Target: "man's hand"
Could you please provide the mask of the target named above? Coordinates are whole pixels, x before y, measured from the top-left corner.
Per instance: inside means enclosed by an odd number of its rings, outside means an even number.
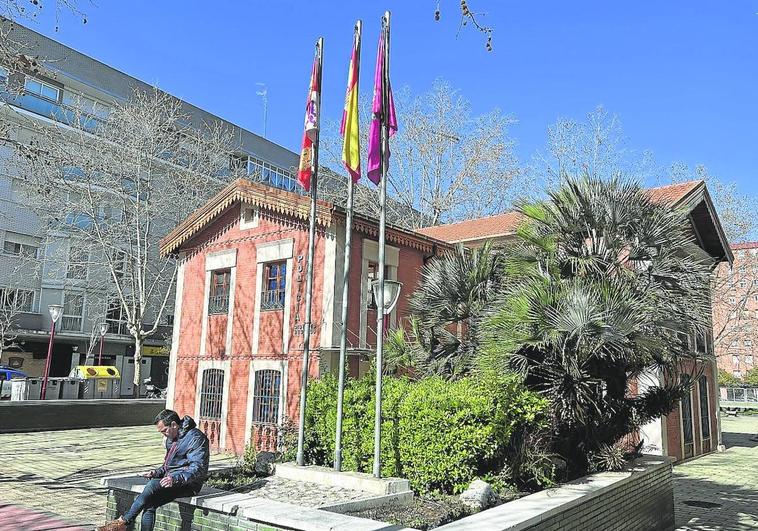
[[[174,483],[174,482],[173,478],[169,475],[167,475],[160,480],[160,485],[165,488],[171,487]]]
[[[138,474],[142,477],[144,477],[150,479],[154,477],[154,470],[152,470]]]

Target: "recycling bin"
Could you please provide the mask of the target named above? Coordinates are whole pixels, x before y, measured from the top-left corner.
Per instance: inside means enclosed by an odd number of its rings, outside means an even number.
[[[84,399],[104,399],[119,398],[120,394],[120,374],[117,368],[113,366],[91,366],[82,365],[74,367],[69,375],[69,378],[80,380],[79,390],[79,396]]]
[[[48,377],[44,400],[56,400],[60,399],[63,378],[58,377],[54,378]]]
[[[11,401],[35,400],[39,400],[41,395],[41,378],[26,378],[24,379],[15,379],[11,380],[12,385],[11,394]]]
[[[78,399],[80,391],[82,380],[75,378],[66,378],[62,380],[61,394],[60,397],[62,399]]]

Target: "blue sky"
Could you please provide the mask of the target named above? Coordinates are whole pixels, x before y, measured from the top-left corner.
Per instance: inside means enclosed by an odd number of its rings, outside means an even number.
[[[101,0],[95,5],[83,0],[79,3],[88,16],[88,24],[63,14],[57,34],[49,13],[31,27],[106,63],[251,130],[263,133],[262,104],[256,83],[266,83],[269,98],[267,138],[296,151],[302,134],[303,108],[313,44],[318,35],[325,38],[323,114],[336,119],[341,114],[353,23],[360,17],[364,22],[362,89],[370,88],[381,13],[387,8],[393,12],[392,85],[409,85],[416,93],[428,90],[436,77],[444,77],[471,101],[474,112],[483,113],[497,107],[519,120],[511,131],[517,141],[519,158],[525,162],[545,143],[547,127],[559,117],[581,118],[599,104],[621,117],[630,148],[652,150],[661,166],[674,161],[706,165],[719,179],[738,182],[741,192],[758,195],[756,129],[758,122],[758,0],[686,0],[619,2],[584,0],[580,2],[469,0],[470,9],[487,13],[482,20],[494,27],[493,52],[485,52],[483,36],[469,27],[459,31],[458,0],[441,0],[442,21],[434,23],[435,0],[393,1],[198,1]]]

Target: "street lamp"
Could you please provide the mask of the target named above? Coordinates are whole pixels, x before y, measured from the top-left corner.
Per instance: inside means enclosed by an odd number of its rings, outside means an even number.
[[[394,308],[398,300],[402,286],[401,282],[394,280],[384,279],[383,295],[384,309],[384,315],[390,314]],[[379,279],[372,282],[372,290],[376,301],[380,301],[380,290],[381,288]]]
[[[372,289],[377,305],[377,323],[376,336],[377,340],[376,365],[376,388],[374,442],[374,452],[373,475],[377,478],[381,478],[381,454],[380,450],[381,444],[381,407],[382,385],[382,357],[383,341],[386,325],[385,316],[391,313],[397,303],[402,285],[399,281],[385,279],[381,268],[379,279],[372,282]],[[384,259],[383,248],[380,248],[380,268],[383,267]]]
[[[101,322],[99,325],[100,340],[99,353],[98,361],[98,365],[102,365],[102,357],[104,337],[108,330],[108,324],[105,322]]]
[[[44,400],[46,396],[46,391],[52,356],[52,351],[55,333],[56,324],[61,317],[63,312],[63,306],[58,304],[53,304],[48,306],[49,313],[52,320],[47,357],[46,361],[43,381],[41,393],[41,399]]]

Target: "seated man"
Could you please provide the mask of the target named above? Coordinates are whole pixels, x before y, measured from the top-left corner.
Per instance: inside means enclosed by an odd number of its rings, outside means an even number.
[[[152,531],[154,527],[156,509],[161,506],[178,498],[197,495],[207,477],[209,461],[209,442],[207,436],[197,428],[193,419],[187,416],[180,420],[178,414],[171,410],[163,410],[156,417],[154,422],[158,431],[165,437],[166,454],[163,466],[142,475],[150,479],[143,491],[135,500],[132,506],[123,516],[99,528],[98,531],[123,531],[136,520],[137,516],[142,510],[141,531]]]

